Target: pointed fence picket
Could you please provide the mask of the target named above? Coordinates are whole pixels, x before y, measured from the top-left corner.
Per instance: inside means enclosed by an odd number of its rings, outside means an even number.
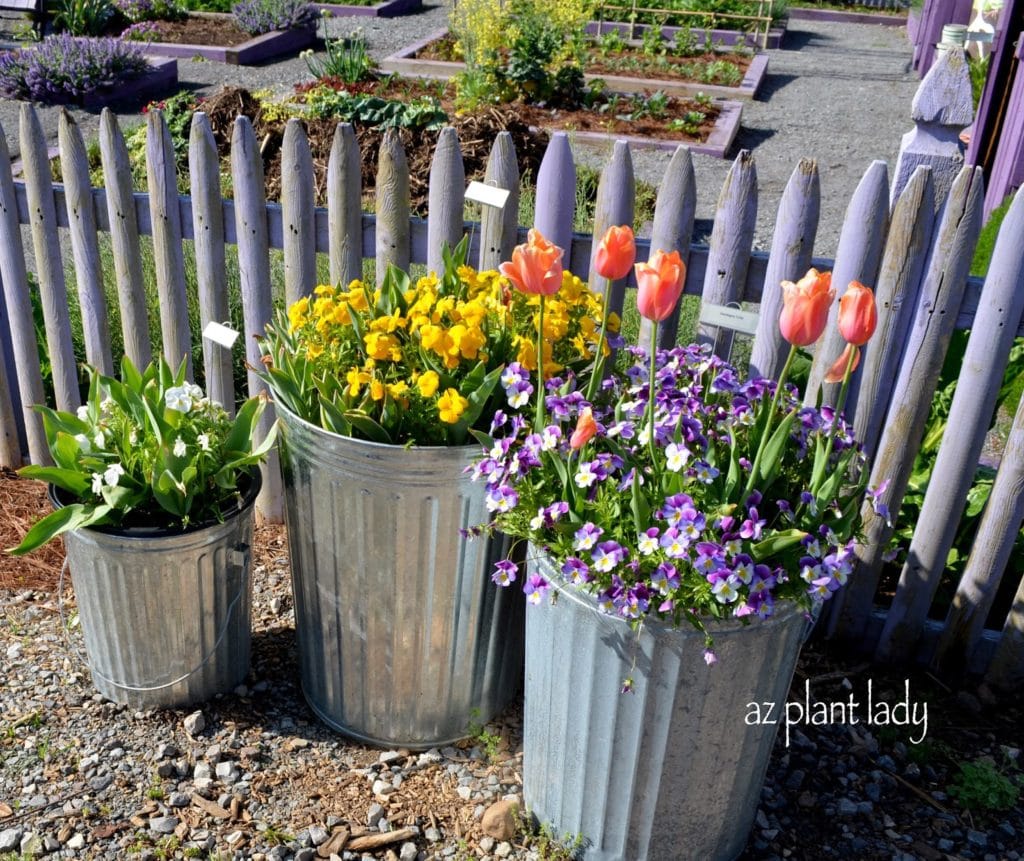
[[[427,221],[409,217],[409,168],[398,134],[387,133],[380,149],[374,215],[361,213],[360,153],[351,125],[339,124],[327,167],[327,208],[314,207],[308,141],[300,122],[289,124],[282,149],[282,203],[266,202],[261,152],[249,119],[236,119],[229,158],[235,199],[220,196],[220,165],[206,115],[194,115],[188,155],[190,195],[182,196],[167,125],[158,111],[147,120],[147,193],[133,193],[124,138],[112,113],[105,112],[99,125],[104,187],[91,187],[80,133],[69,116],[62,117],[59,136],[63,184],[54,185],[37,115],[26,105],[20,123],[24,180],[0,169],[0,314],[6,350],[0,368],[0,455],[5,466],[48,460],[41,424],[30,406],[45,401],[27,263],[41,296],[56,405],[73,408],[80,399],[63,271],[73,263],[86,359],[109,370],[120,357],[111,355],[105,302],[118,302],[127,356],[144,365],[151,352],[141,250],[152,242],[162,350],[171,362],[190,357],[193,341],[186,299],[186,242],[194,255],[200,326],[227,321],[233,302],[241,304],[246,361],[253,367],[260,361],[256,337],[283,303],[311,293],[317,281],[317,254],[328,254],[332,280],[360,278],[365,258],[374,258],[379,278],[389,264],[441,266],[440,246],[470,236],[470,258],[493,268],[526,233],[516,222],[519,172],[510,136],[497,136],[484,181],[511,192],[505,208],[480,206],[480,224],[465,223],[465,173],[455,130],[443,130],[431,170]],[[962,169],[938,218],[929,169],[918,170],[895,201],[890,220],[887,167],[872,163],[850,202],[835,264],[811,257],[821,201],[817,169],[808,159],[798,163],[782,197],[770,254],[751,250],[757,203],[756,168],[750,153],[740,153],[723,187],[709,246],[691,245],[697,188],[690,153],[681,146],[673,156],[658,194],[651,240],[638,239],[638,260],[657,249],[678,251],[687,263],[685,294],[700,297],[704,309],[725,303],[762,304],[749,365],[761,373],[778,373],[786,351],[776,326],[782,280],[797,280],[811,263],[831,269],[839,293],[852,278],[877,288],[881,309],[879,332],[866,351],[859,395],[849,411],[875,453],[872,482],[890,481],[881,498],[895,511],[903,497],[953,328],[973,328],[946,436],[893,604],[887,613],[875,607],[875,592],[892,526],[870,512],[851,584],[838,595],[823,627],[885,658],[918,660],[985,673],[993,684],[1013,684],[1024,676],[1024,581],[1000,631],[983,629],[998,585],[1009,576],[1004,562],[1024,516],[1024,406],[1018,412],[970,561],[945,624],[927,618],[954,530],[970,486],[1013,337],[1024,331],[1024,193],[1019,194],[1002,227],[986,283],[967,278],[980,227],[984,190],[979,170]],[[611,305],[620,308],[636,277],[609,285],[592,273],[593,235],[574,232],[575,168],[567,136],[555,134],[538,173],[535,226],[564,248],[571,271],[608,293]],[[629,147],[619,143],[601,175],[594,231],[633,221],[634,184]],[[230,406],[244,393],[234,391],[230,350],[205,340],[192,359],[214,396]],[[269,519],[282,517],[281,479],[276,454],[267,465],[259,507]],[[697,335],[726,354],[735,334],[716,319]],[[818,347],[811,376],[819,380],[843,343],[827,342]],[[280,250],[284,263],[284,295],[274,298],[271,251]],[[678,315],[658,324],[659,345],[676,342]],[[99,252],[106,241],[113,252],[113,271],[104,273]],[[226,277],[228,255],[237,255],[238,287]],[[249,371],[248,394],[266,391],[262,381]],[[0,165],[9,163],[6,139],[0,129]],[[31,257],[22,245],[22,225],[33,240]],[[268,409],[259,432],[269,433],[274,411]]]

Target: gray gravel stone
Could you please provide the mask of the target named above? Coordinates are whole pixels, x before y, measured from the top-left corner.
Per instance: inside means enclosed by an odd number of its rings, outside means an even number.
[[[24,833],[22,829],[16,828],[10,828],[0,831],[0,852],[7,852],[14,851],[19,849],[21,840]]]
[[[196,711],[186,717],[183,722],[183,726],[186,733],[193,737],[203,732],[206,724],[205,718],[202,711]]]
[[[173,834],[180,821],[177,816],[159,816],[149,820],[149,829],[160,834]]]
[[[372,828],[377,826],[384,814],[384,808],[379,803],[375,803],[369,808],[366,819],[367,825]]]

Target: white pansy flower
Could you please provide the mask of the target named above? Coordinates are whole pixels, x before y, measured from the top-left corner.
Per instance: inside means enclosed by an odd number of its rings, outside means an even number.
[[[204,392],[202,388],[192,383],[186,382],[183,387],[187,395],[194,401],[202,402],[205,398]]]
[[[78,434],[73,437],[78,444],[81,452],[86,454],[90,452],[92,447],[89,438],[84,434]]]
[[[103,475],[104,482],[110,487],[115,487],[118,485],[119,477],[126,472],[120,463],[114,463],[107,468]]]
[[[174,457],[183,457],[186,453],[186,444],[180,436],[175,439],[173,450]]]
[[[197,441],[202,451],[207,452],[211,450],[209,435],[204,433],[197,436]]]
[[[87,421],[89,417],[89,410],[88,405],[84,405],[77,407],[76,412],[77,418],[83,421]]]
[[[165,395],[165,405],[169,409],[184,413],[188,413],[192,407],[192,399],[186,387],[182,386],[180,387],[172,387],[166,390]]]
[[[96,448],[102,449],[105,445],[105,438],[104,434],[102,430],[98,430],[93,438],[93,442]]]
[[[104,479],[104,475],[99,473],[92,473],[92,492],[98,495],[102,492]]]

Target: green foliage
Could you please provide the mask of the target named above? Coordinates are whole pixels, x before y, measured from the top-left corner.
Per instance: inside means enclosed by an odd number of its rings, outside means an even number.
[[[355,31],[347,37],[334,39],[325,38],[326,59],[317,58],[311,50],[305,51],[301,54],[313,76],[318,79],[329,77],[338,78],[347,84],[352,84],[367,79],[370,75],[374,64],[367,51],[367,43],[365,38],[359,31]]]
[[[1021,795],[1020,778],[1014,779],[1001,772],[990,759],[979,759],[972,762],[961,763],[956,777],[948,792],[966,809],[975,813],[983,813],[1005,811],[1014,807]]]
[[[64,30],[75,36],[101,36],[115,16],[116,10],[109,0],[58,0],[54,8],[53,25],[56,30]]]
[[[1013,200],[1013,196],[1009,195],[991,213],[979,236],[972,261],[971,268],[971,275],[984,277],[987,273],[999,230]]]
[[[232,420],[220,405],[209,402],[200,388],[186,381],[186,361],[174,373],[162,359],[140,372],[126,356],[122,359],[120,381],[91,369],[87,402],[73,414],[38,406],[54,466],[30,465],[19,471],[21,475],[51,483],[75,500],[40,519],[12,552],[19,555],[35,549],[65,531],[107,524],[120,526],[159,525],[178,529],[223,519],[225,506],[236,498],[241,476],[262,460],[274,440],[273,432],[257,446],[255,436],[266,399],[252,398],[244,404]]]
[[[970,77],[973,104],[975,112],[977,111],[986,81],[989,67],[989,57],[972,57],[968,56],[968,69]]]
[[[337,90],[327,86],[315,88],[307,93],[306,102],[310,116],[317,118],[331,118],[352,123],[381,128],[395,127],[417,130],[438,130],[447,123],[448,117],[437,100],[431,97],[420,97],[407,102],[368,95],[352,95],[343,90]]]

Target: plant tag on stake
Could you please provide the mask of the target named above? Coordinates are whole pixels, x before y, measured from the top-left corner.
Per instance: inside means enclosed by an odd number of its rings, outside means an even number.
[[[472,181],[467,188],[465,194],[465,199],[482,205],[494,207],[500,209],[504,208],[510,194],[509,190],[487,185],[478,181]]]
[[[758,316],[756,312],[745,311],[737,307],[726,305],[704,304],[700,314],[700,323],[708,325],[722,327],[741,334],[752,336],[756,334],[758,322]]]
[[[232,348],[239,335],[238,332],[223,324],[211,321],[207,325],[203,331],[203,337],[210,341],[228,349]]]

